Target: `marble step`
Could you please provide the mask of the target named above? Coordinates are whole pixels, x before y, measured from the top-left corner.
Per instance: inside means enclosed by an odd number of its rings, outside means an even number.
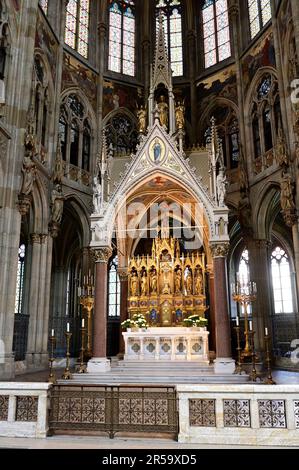
[[[192,361],[118,361],[120,362],[111,363],[112,370],[133,370],[146,370],[150,369],[157,370],[158,368],[161,370],[202,370],[213,370],[213,365]]]
[[[71,381],[58,380],[58,384],[78,384],[87,385],[92,384],[97,385],[119,385],[134,384],[139,385],[143,384],[152,385],[159,384],[170,385],[181,384],[220,383],[224,384],[228,383],[244,383],[248,382],[249,378],[247,375],[216,375],[213,373],[197,376],[191,376],[187,375],[183,376],[159,376],[155,375],[145,376],[110,374],[74,374]]]

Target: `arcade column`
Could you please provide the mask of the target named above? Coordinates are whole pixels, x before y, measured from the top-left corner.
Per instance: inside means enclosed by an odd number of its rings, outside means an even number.
[[[214,285],[215,321],[216,358],[214,364],[214,370],[216,374],[233,374],[235,369],[235,362],[232,358],[231,349],[231,340],[229,314],[228,297],[228,286],[227,279],[226,260],[229,249],[229,243],[212,243],[210,247],[212,252],[214,271]]]
[[[95,301],[93,321],[93,357],[88,363],[87,371],[90,373],[105,372],[110,370],[110,361],[106,358],[107,342],[107,286],[108,266],[108,262],[112,254],[112,251],[110,247],[104,247],[93,250],[93,255],[95,263]]]

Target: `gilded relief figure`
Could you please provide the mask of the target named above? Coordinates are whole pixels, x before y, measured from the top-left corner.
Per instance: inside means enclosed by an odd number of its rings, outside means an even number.
[[[203,285],[202,274],[198,268],[196,272],[195,285],[195,295],[201,295],[203,291]]]
[[[131,274],[131,278],[130,283],[131,296],[136,297],[138,294],[138,278],[136,273],[135,271]]]
[[[156,270],[155,270],[151,272],[150,279],[150,285],[151,293],[153,294],[157,293],[157,274]]]
[[[147,294],[147,278],[146,273],[144,270],[141,280],[141,294],[142,296],[146,296]]]
[[[175,293],[177,294],[181,293],[181,273],[182,275],[181,269],[178,269],[175,274]]]
[[[160,121],[161,126],[166,126],[164,127],[168,128],[168,109],[169,109],[168,105],[165,100],[165,96],[161,95],[160,98],[160,100],[158,104],[158,109]]]
[[[185,281],[186,291],[187,295],[192,295],[192,275],[190,271],[189,270]]]
[[[166,268],[163,273],[163,284],[162,293],[165,294],[170,294],[171,290],[169,280],[169,272]]]
[[[138,120],[138,129],[140,133],[144,134],[146,131],[146,111],[143,106],[142,104],[139,110],[138,108],[137,114]]]
[[[176,106],[175,110],[175,114],[177,129],[184,129],[185,125],[185,115],[184,117],[185,111],[185,106],[179,101]]]

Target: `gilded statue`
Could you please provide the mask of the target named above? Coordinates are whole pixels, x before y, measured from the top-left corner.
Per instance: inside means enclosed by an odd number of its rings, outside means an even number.
[[[169,278],[169,274],[168,270],[164,270],[163,275],[163,284],[162,293],[165,294],[169,294],[171,289],[170,290]]]
[[[147,294],[147,277],[145,272],[144,270],[141,280],[141,294],[142,296],[146,296]]]
[[[181,271],[182,270],[178,269],[175,274],[175,293],[177,294],[181,293]]]
[[[184,104],[179,101],[176,106],[175,111],[176,125],[178,130],[180,129],[184,129],[185,125],[185,108]]]
[[[168,109],[169,109],[168,105],[165,100],[165,96],[161,95],[160,100],[158,104],[158,109],[160,121],[161,126],[166,126],[164,127],[168,128]]]
[[[291,179],[290,177],[287,177],[282,180],[281,185],[281,206],[282,210],[287,211],[285,210],[290,210],[294,209],[295,206],[293,196],[293,191]]]
[[[140,133],[144,134],[146,131],[146,111],[143,106],[142,104],[139,110],[138,108],[137,114],[138,120],[138,127],[139,133]]]
[[[196,272],[195,285],[195,295],[201,295],[203,291],[203,284],[202,275],[199,269],[198,268]]]
[[[157,273],[155,269],[151,274],[150,277],[150,285],[151,293],[157,293]]]
[[[136,272],[133,272],[131,276],[130,284],[131,296],[135,296],[134,297],[138,295],[138,278]]]
[[[190,271],[189,270],[185,281],[186,289],[187,296],[188,295],[192,295],[192,275]]]

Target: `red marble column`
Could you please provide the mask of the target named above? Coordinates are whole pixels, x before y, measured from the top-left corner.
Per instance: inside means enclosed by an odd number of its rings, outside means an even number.
[[[226,243],[218,243],[211,246],[214,268],[214,288],[215,310],[216,353],[216,362],[223,360],[222,366],[226,366],[228,374],[229,373],[234,371],[234,362],[231,358],[231,340],[229,316],[228,295],[227,275],[226,266],[226,259],[228,252],[230,246]]]
[[[216,351],[216,332],[215,311],[215,295],[214,276],[214,272],[213,267],[208,267],[209,291],[210,296],[209,301],[209,309],[210,325],[209,346],[211,351]]]
[[[112,250],[108,247],[99,249],[93,251],[96,268],[95,291],[95,302],[93,320],[93,359],[106,358],[107,342],[107,281],[108,261],[112,254]]]
[[[120,295],[121,293],[120,300],[120,324],[128,318],[127,308],[128,290],[128,275],[126,270],[119,270],[118,272],[120,279],[120,284],[121,288]],[[119,347],[119,353],[120,355],[124,355],[125,351],[125,344],[123,339],[122,330],[120,326]]]

